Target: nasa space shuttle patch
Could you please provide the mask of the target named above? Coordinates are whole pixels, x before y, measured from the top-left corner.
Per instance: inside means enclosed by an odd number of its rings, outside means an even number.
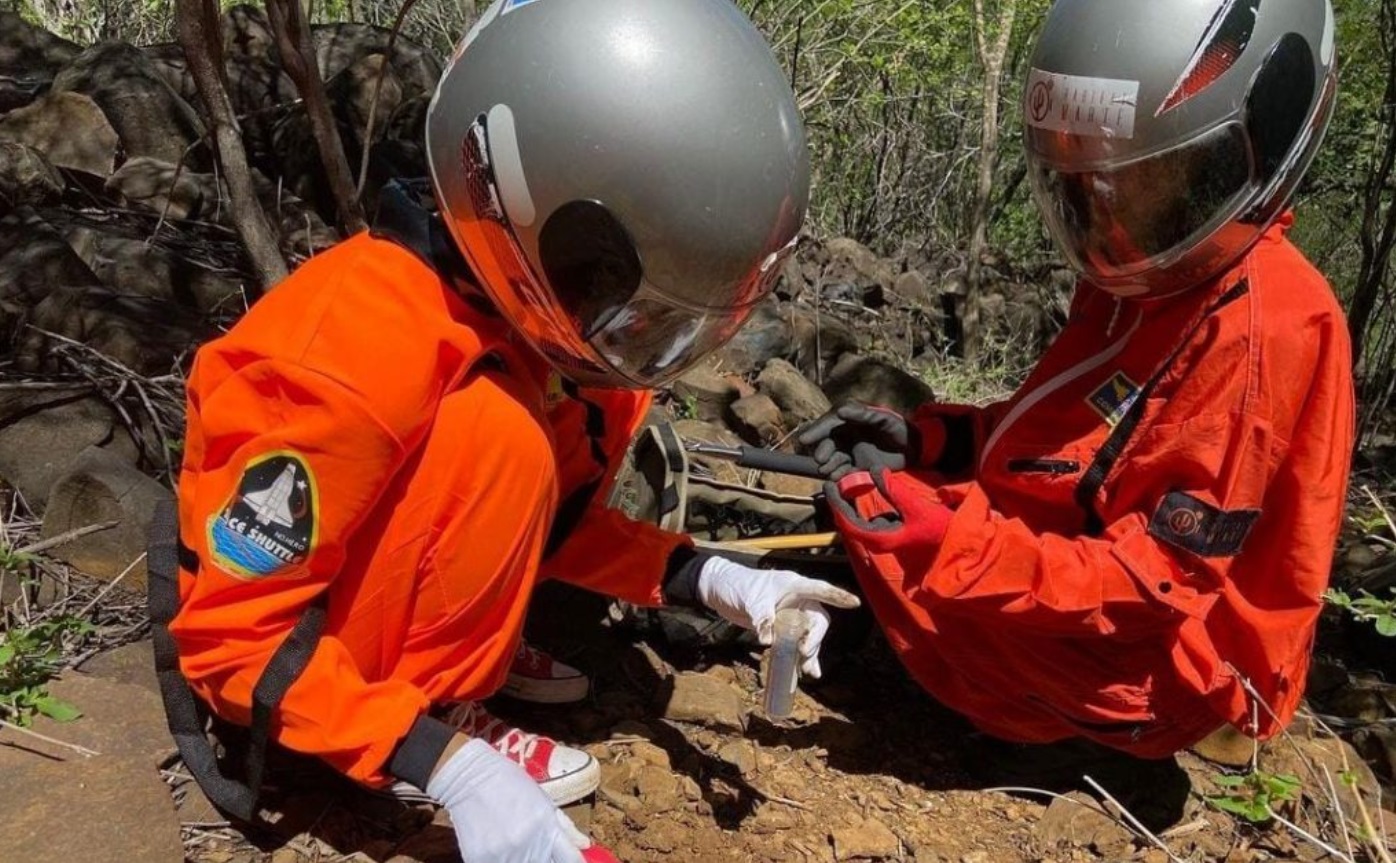
[[[305,562],[315,546],[318,503],[314,478],[304,459],[297,454],[283,451],[265,455],[248,463],[234,493],[219,513],[210,520],[208,546],[213,564],[240,578],[257,579],[284,572]]]

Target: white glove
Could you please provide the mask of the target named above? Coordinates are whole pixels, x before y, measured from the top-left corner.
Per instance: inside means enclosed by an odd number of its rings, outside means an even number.
[[[806,633],[800,644],[803,673],[814,678],[820,677],[819,649],[831,621],[824,605],[848,609],[861,605],[856,596],[831,584],[802,576],[790,571],[753,569],[715,556],[705,563],[698,578],[697,596],[702,603],[733,624],[755,631],[762,645],[769,645],[773,639],[773,624],[777,611],[787,608],[797,608],[805,614]]]
[[[435,771],[426,790],[450,815],[464,863],[585,863],[581,850],[591,844],[524,770],[481,739],[472,739]]]

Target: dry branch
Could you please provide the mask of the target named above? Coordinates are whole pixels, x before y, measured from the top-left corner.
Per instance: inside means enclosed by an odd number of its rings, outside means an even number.
[[[299,0],[267,0],[266,8],[284,69],[295,85],[305,105],[312,130],[336,205],[340,223],[348,233],[357,233],[365,227],[362,211],[357,201],[351,171],[318,68],[309,26]]]
[[[222,35],[218,3],[213,0],[175,0],[178,37],[203,106],[205,123],[211,130],[216,160],[229,191],[235,226],[251,260],[260,288],[264,291],[287,276],[287,267],[279,251],[277,239],[255,194],[240,127],[235,116],[223,79]]]

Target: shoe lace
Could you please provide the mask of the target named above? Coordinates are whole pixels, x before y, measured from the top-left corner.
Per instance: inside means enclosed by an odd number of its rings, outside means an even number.
[[[459,706],[449,717],[449,721],[469,736],[483,739],[502,754],[522,765],[533,757],[540,740],[539,736],[508,725],[501,719],[492,715],[475,701]]]

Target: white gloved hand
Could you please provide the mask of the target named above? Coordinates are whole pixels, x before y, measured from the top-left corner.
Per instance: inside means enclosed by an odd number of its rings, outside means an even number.
[[[472,739],[435,771],[426,790],[450,815],[464,863],[585,863],[581,850],[591,844],[520,766],[506,758],[482,739]]]
[[[798,608],[806,617],[806,633],[801,642],[802,669],[806,675],[817,679],[821,674],[819,652],[822,641],[829,628],[830,618],[825,606],[849,609],[861,605],[856,596],[831,584],[802,576],[790,571],[753,569],[716,556],[705,563],[698,578],[697,597],[705,605],[733,624],[755,631],[762,645],[769,645],[773,639],[773,626],[776,612],[786,608]]]

